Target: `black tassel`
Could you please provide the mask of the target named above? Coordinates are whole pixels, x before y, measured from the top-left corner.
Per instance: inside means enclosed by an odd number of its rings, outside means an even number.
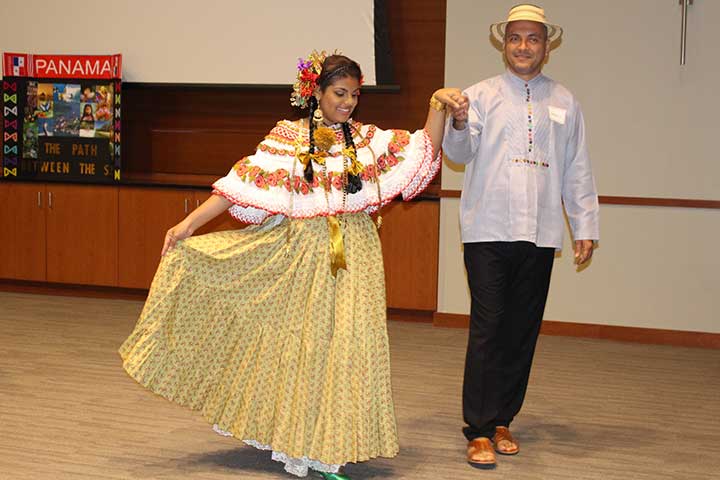
[[[314,137],[314,133],[315,127],[313,119],[314,113],[318,106],[316,98],[311,94],[309,101],[310,105],[308,122],[309,132],[309,153],[312,154],[315,152]],[[312,164],[312,160],[309,160],[304,170],[304,179],[312,185],[314,177],[314,170]]]
[[[349,194],[353,194],[359,192],[363,187],[361,179],[359,175],[347,174],[347,184],[345,187],[345,191]],[[342,127],[345,139],[346,147],[352,148],[357,153],[352,136],[349,124],[346,122],[342,124]]]
[[[312,161],[308,161],[307,165],[305,167],[304,172],[304,176],[305,180],[309,183],[313,183],[314,172],[312,164]]]
[[[356,175],[348,174],[347,178],[348,180],[347,184],[345,187],[347,193],[352,194],[359,192],[362,188],[362,182],[360,176]]]

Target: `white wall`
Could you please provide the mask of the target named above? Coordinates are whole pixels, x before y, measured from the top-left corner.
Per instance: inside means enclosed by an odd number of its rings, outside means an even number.
[[[714,79],[720,77],[720,62],[706,60],[716,57],[710,23],[720,17],[720,2],[697,2],[690,7],[687,66],[679,67],[680,10],[677,0],[635,0],[628,2],[613,2],[545,0],[542,4],[550,20],[565,27],[565,41],[552,55],[544,72],[572,89],[583,106],[588,130],[589,146],[600,194],[607,195],[720,200],[720,163],[716,147],[720,132],[716,118],[720,108],[720,94],[712,92]],[[601,205],[601,242],[591,265],[579,273],[573,268],[569,237],[565,239],[566,250],[556,262],[545,316],[548,320],[720,333],[720,258],[716,247],[720,233],[720,210]],[[504,18],[514,2],[497,1],[449,0],[446,48],[446,85],[464,87],[502,71],[501,55],[489,42],[488,24]],[[469,302],[457,220],[458,199],[446,198],[441,200],[440,250],[438,312],[468,314]],[[463,169],[448,163],[443,168],[443,189],[461,189]]]
[[[123,80],[133,82],[164,83],[290,84],[294,82],[298,57],[306,57],[313,49],[330,51],[337,48],[361,64],[367,85],[375,85],[373,1],[369,0],[339,0],[330,5],[309,4],[292,0],[276,0],[269,2],[249,0],[124,0],[117,2],[96,2],[81,0],[35,0],[28,2],[9,0],[0,0],[0,52],[43,54],[123,54]]]

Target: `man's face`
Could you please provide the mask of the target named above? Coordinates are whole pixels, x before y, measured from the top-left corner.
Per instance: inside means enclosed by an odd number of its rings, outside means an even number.
[[[548,53],[547,31],[543,24],[531,21],[515,21],[509,23],[506,28],[504,46],[504,52],[509,68],[518,76],[527,81],[539,74]]]

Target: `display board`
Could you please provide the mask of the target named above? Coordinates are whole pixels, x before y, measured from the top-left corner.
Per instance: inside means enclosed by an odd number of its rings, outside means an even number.
[[[23,53],[3,53],[3,136],[2,179],[7,180],[73,181],[94,183],[119,181],[121,177],[120,144],[121,138],[121,55],[91,56],[63,55],[43,55]]]

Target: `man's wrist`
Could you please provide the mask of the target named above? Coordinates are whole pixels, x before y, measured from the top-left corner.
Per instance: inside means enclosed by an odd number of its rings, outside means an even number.
[[[467,121],[463,121],[453,120],[452,125],[455,130],[463,130],[465,129],[467,125]]]

